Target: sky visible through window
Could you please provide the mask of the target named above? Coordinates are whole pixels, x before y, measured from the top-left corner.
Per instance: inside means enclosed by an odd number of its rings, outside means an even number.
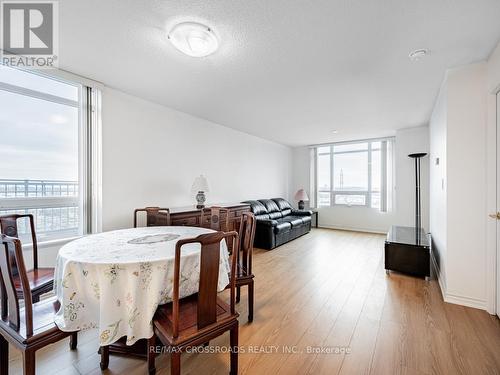
[[[376,141],[362,142],[317,147],[317,197],[319,206],[344,205],[370,206],[377,209],[381,207],[382,170],[383,166],[381,158],[381,141]]]
[[[71,181],[78,181],[78,117],[78,108],[7,91],[0,90],[0,101],[1,105],[0,118],[0,179],[58,180]],[[69,85],[27,73],[21,72],[19,83],[28,88],[41,91],[46,87],[51,95],[65,92],[74,97],[75,86]],[[9,75],[10,69],[3,67],[0,70],[0,82],[13,84],[12,78],[13,74],[19,75],[19,70]],[[70,90],[61,87],[64,91],[58,91],[57,85],[69,86]]]
[[[335,145],[335,152],[340,152],[333,156],[334,169],[333,182],[334,186],[332,190],[339,191],[367,191],[368,187],[368,146],[367,142],[344,145]],[[318,150],[318,163],[317,167],[318,181],[318,190],[329,191],[331,181],[330,174],[332,169],[330,165],[330,147],[320,147]],[[380,190],[380,142],[372,142],[372,190]],[[346,151],[349,153],[341,153]]]

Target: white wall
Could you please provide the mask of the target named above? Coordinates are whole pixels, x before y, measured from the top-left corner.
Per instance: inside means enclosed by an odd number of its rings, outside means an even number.
[[[447,211],[446,188],[447,183],[446,174],[447,156],[446,149],[447,109],[447,85],[443,84],[438,97],[431,119],[429,127],[430,135],[430,190],[429,194],[430,200],[430,231],[432,235],[432,244],[434,257],[440,270],[442,277],[441,279],[443,283],[442,288],[446,288],[445,283],[446,261],[445,263],[447,240]]]
[[[486,103],[486,63],[479,63],[450,71],[448,75],[447,155],[447,226],[448,224],[446,279],[447,295],[465,298],[485,304],[486,295],[486,210]]]
[[[391,225],[414,225],[415,211],[415,190],[414,163],[412,159],[408,158],[408,154],[418,152],[429,152],[428,127],[424,126],[415,128],[403,129],[396,132],[395,155],[395,177],[394,208],[392,212],[384,213],[372,208],[339,206],[331,207],[320,207],[319,212],[319,225],[323,227],[374,232],[386,233]],[[291,190],[294,192],[303,187],[311,196],[310,188],[309,159],[309,152],[307,147],[298,147],[293,149],[293,182]],[[428,205],[429,157],[422,159],[422,205],[423,217],[422,221],[424,228],[428,229],[429,203]]]
[[[500,87],[500,42],[490,56],[488,60],[487,69],[487,83],[488,87],[487,88],[488,94],[492,93],[497,92]]]
[[[207,195],[207,203],[234,202],[250,199],[289,196],[291,148],[265,140],[183,113],[134,97],[112,89],[106,88],[103,94],[103,198],[103,230],[131,227],[133,208],[155,205],[170,207],[192,205],[195,201],[190,189],[194,178],[203,173],[209,181],[210,191]]]
[[[432,165],[431,178],[431,231],[434,241],[436,256],[439,260],[440,272],[439,276],[443,294],[446,301],[482,308],[487,307],[487,257],[486,248],[487,202],[486,196],[487,166],[486,148],[487,140],[487,62],[482,62],[454,69],[448,71],[433,113],[430,129],[432,158],[441,157],[440,166]]]

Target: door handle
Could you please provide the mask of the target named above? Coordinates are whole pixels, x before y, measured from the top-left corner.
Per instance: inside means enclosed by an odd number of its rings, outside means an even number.
[[[494,219],[500,220],[500,212],[495,213],[497,214],[489,214],[489,218],[490,217]]]

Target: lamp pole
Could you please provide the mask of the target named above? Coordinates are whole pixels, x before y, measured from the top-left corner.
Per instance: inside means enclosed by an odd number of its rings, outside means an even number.
[[[421,169],[421,161],[420,163],[421,158],[427,155],[427,153],[415,153],[407,155],[415,160],[415,228],[417,241],[417,245],[420,241],[420,234],[422,226],[421,221],[421,177],[420,173]]]

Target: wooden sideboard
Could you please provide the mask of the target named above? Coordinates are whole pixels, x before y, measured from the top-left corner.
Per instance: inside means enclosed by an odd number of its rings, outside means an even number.
[[[201,226],[200,220],[201,218],[201,209],[198,209],[194,206],[187,206],[189,207],[170,208],[171,221],[171,225],[176,226]],[[228,231],[237,230],[236,221],[237,223],[239,217],[241,217],[242,213],[250,211],[250,207],[248,204],[240,203],[230,203],[226,204],[210,204],[205,206],[207,207],[214,206],[223,207],[228,209]],[[210,215],[206,213],[203,219],[207,223],[210,219]],[[221,220],[221,225],[225,225],[225,222]]]

